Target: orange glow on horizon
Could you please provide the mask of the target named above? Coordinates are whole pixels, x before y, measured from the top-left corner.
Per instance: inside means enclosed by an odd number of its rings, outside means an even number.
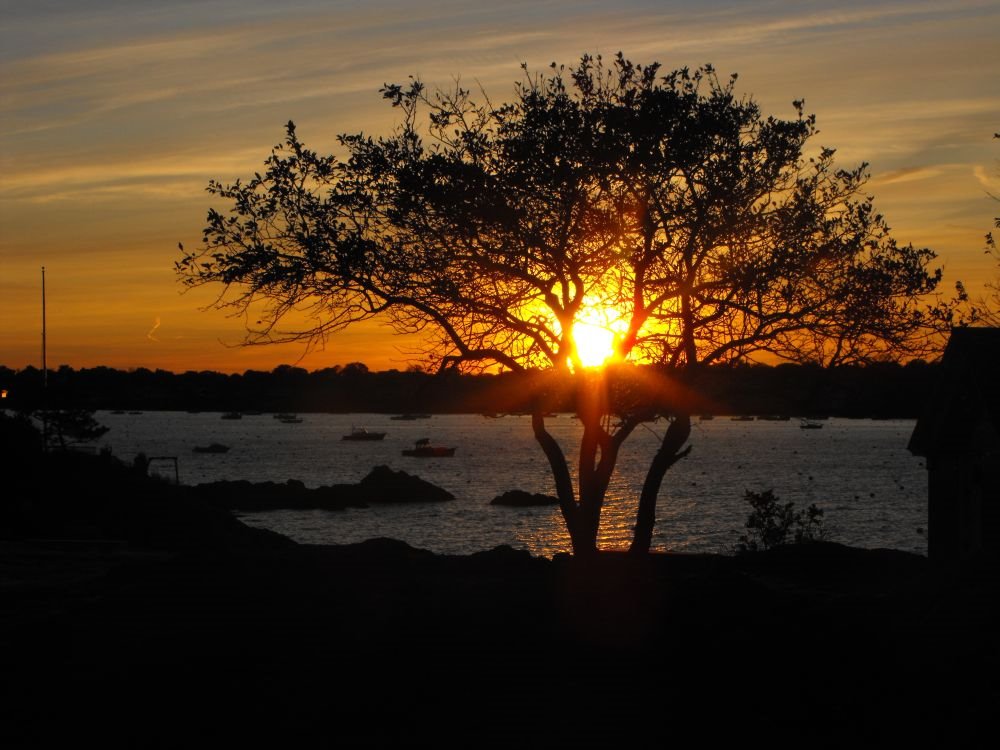
[[[552,60],[572,66],[584,51],[622,51],[637,63],[661,62],[663,72],[702,61],[713,61],[722,75],[740,74],[735,93],[753,97],[767,116],[794,117],[791,100],[805,97],[807,112],[817,114],[821,144],[836,148],[840,168],[871,161],[871,189],[898,242],[933,248],[945,269],[944,297],[960,279],[975,300],[1000,273],[995,258],[983,253],[983,235],[993,227],[1000,187],[1000,141],[995,139],[1000,59],[994,52],[1000,5],[962,0],[960,14],[951,6],[882,1],[844,9],[834,17],[807,4],[730,4],[716,14],[668,13],[651,3],[632,3],[617,21],[601,5],[535,4],[527,14],[496,8],[465,14],[444,5],[422,7],[422,34],[365,4],[303,3],[280,15],[260,0],[245,0],[236,12],[229,4],[171,4],[170,14],[122,14],[114,3],[99,3],[83,12],[70,3],[23,5],[5,16],[0,82],[0,152],[5,164],[0,186],[0,292],[4,301],[0,367],[41,367],[39,265],[47,269],[49,366],[136,368],[240,372],[293,364],[311,370],[359,361],[379,372],[419,362],[424,340],[394,334],[377,320],[341,331],[308,355],[304,343],[242,348],[244,319],[204,309],[221,289],[209,287],[182,295],[173,269],[179,241],[192,248],[200,241],[207,208],[226,209],[225,202],[205,195],[207,181],[245,179],[259,169],[291,118],[308,149],[344,155],[336,135],[362,132],[376,137],[393,132],[400,114],[379,95],[379,86],[417,74],[430,92],[465,80],[477,100],[480,88],[497,104],[511,100],[521,61],[539,72]],[[573,340],[585,367],[606,364],[619,329],[588,312],[574,325]],[[628,357],[633,363],[645,358],[641,342]]]

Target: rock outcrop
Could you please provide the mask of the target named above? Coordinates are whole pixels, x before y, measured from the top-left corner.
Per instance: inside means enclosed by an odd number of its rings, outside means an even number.
[[[517,489],[513,489],[506,492],[496,497],[491,501],[490,505],[499,505],[513,507],[529,507],[553,505],[558,504],[558,498],[549,495],[538,493],[530,493]]]
[[[250,512],[285,509],[302,510],[320,509],[334,511],[352,507],[362,508],[372,504],[446,501],[455,499],[449,492],[416,476],[384,466],[377,466],[357,484],[341,484],[309,488],[297,480],[289,480],[285,483],[236,481],[221,481],[198,485],[190,490],[194,496],[211,505],[237,511]]]
[[[445,490],[414,475],[401,471],[395,471],[384,465],[375,467],[357,486],[363,502],[372,503],[436,502],[453,500],[454,496]]]

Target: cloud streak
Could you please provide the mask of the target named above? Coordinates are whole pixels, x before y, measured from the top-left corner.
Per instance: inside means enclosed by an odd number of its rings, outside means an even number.
[[[153,306],[188,337],[175,354],[203,363],[212,358],[196,349],[239,339],[239,322],[202,315],[200,297],[179,298],[171,271],[177,240],[196,245],[209,199],[203,191],[209,177],[229,181],[257,170],[288,119],[294,119],[304,140],[319,151],[335,151],[337,132],[388,132],[397,114],[376,94],[380,85],[418,75],[431,86],[481,82],[495,102],[509,98],[522,61],[540,71],[552,60],[572,64],[584,50],[611,56],[620,49],[637,62],[661,61],[667,69],[711,61],[724,74],[740,71],[739,93],[752,93],[766,113],[792,117],[791,99],[804,97],[822,129],[816,143],[836,147],[842,166],[871,161],[878,206],[906,239],[934,243],[944,256],[959,257],[967,246],[977,251],[996,211],[982,191],[998,192],[990,163],[1000,154],[1000,142],[990,140],[1000,121],[1000,61],[994,51],[1000,8],[985,0],[960,0],[947,6],[899,0],[765,3],[657,0],[513,2],[482,5],[452,0],[418,7],[402,0],[363,3],[303,0],[277,4],[254,0],[171,0],[149,5],[119,0],[41,0],[11,5],[0,33],[0,243],[5,260],[4,283],[31,288],[41,261],[56,262],[52,278],[65,285],[56,298],[73,320],[88,323],[74,334],[126,350],[135,343],[135,305]],[[370,330],[338,339],[338,360],[367,359],[372,366],[396,366],[384,333]],[[34,330],[36,299],[27,290],[8,301],[9,330]],[[287,350],[256,350],[252,358],[226,350],[211,364],[239,356],[245,361],[289,357]],[[161,341],[132,357],[161,357],[171,341],[154,327],[146,335]],[[0,332],[0,352],[21,351],[6,332]]]

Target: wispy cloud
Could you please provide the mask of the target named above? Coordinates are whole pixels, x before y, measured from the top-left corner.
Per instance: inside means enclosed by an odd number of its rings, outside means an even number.
[[[987,191],[993,194],[1000,194],[1000,165],[996,166],[991,170],[982,165],[978,164],[973,167],[973,174],[978,183]]]
[[[245,171],[247,164],[256,164],[262,160],[262,149],[257,146],[220,153],[190,151],[164,155],[153,155],[132,159],[127,158],[33,165],[29,168],[9,169],[0,185],[0,197],[10,200],[19,199],[42,200],[68,196],[78,196],[81,191],[88,191],[95,196],[103,193],[108,195],[123,194],[134,195],[144,190],[161,195],[169,195],[178,187],[194,188],[199,193],[203,190],[209,177],[217,175],[239,174]]]
[[[933,244],[946,255],[981,246],[981,235],[991,216],[983,191],[1000,192],[992,162],[1000,149],[991,137],[1000,121],[1000,59],[994,53],[1000,10],[994,0],[959,0],[945,5],[907,0],[863,0],[748,3],[737,0],[623,0],[610,7],[605,0],[504,0],[489,5],[447,0],[417,7],[406,0],[292,0],[278,4],[261,0],[168,0],[146,4],[123,0],[49,0],[10,5],[0,29],[0,243],[5,262],[4,283],[31,287],[41,258],[56,259],[64,289],[58,297],[79,336],[110,342],[124,353],[148,331],[135,318],[136,309],[155,309],[188,339],[171,355],[201,361],[198,348],[238,339],[238,323],[198,314],[201,298],[178,299],[171,270],[177,240],[196,242],[209,199],[203,191],[208,178],[230,180],[259,168],[287,119],[295,119],[306,142],[318,150],[335,151],[337,132],[390,130],[397,114],[377,96],[379,85],[417,75],[431,85],[482,84],[496,102],[510,97],[522,61],[538,71],[552,61],[571,64],[585,51],[609,56],[621,50],[638,62],[660,61],[668,68],[714,62],[722,73],[741,72],[738,91],[755,96],[766,113],[791,117],[790,100],[802,97],[819,118],[819,143],[837,148],[841,165],[870,161],[879,206],[905,239]],[[388,365],[386,338],[366,330],[338,340],[343,356]],[[31,328],[36,305],[33,292],[5,297],[11,328]],[[170,338],[150,330],[162,342],[144,352],[166,352]],[[254,362],[287,354],[253,351]],[[228,351],[218,359],[250,356]],[[0,351],[13,351],[4,338]]]
[[[916,167],[909,167],[885,173],[876,177],[874,181],[874,185],[888,185],[926,180],[934,178],[940,175],[942,170],[938,168]]]

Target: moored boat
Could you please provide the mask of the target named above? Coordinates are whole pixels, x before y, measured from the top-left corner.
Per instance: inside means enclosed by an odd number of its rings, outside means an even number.
[[[198,453],[225,453],[229,451],[231,447],[217,443],[212,443],[206,446],[196,446],[193,448],[193,452]]]
[[[361,441],[376,441],[384,439],[387,433],[383,432],[370,432],[363,427],[353,427],[350,433],[342,436],[342,440]]]
[[[432,446],[428,437],[417,440],[413,449],[404,449],[401,455],[412,457],[453,457],[457,448],[454,447]]]

